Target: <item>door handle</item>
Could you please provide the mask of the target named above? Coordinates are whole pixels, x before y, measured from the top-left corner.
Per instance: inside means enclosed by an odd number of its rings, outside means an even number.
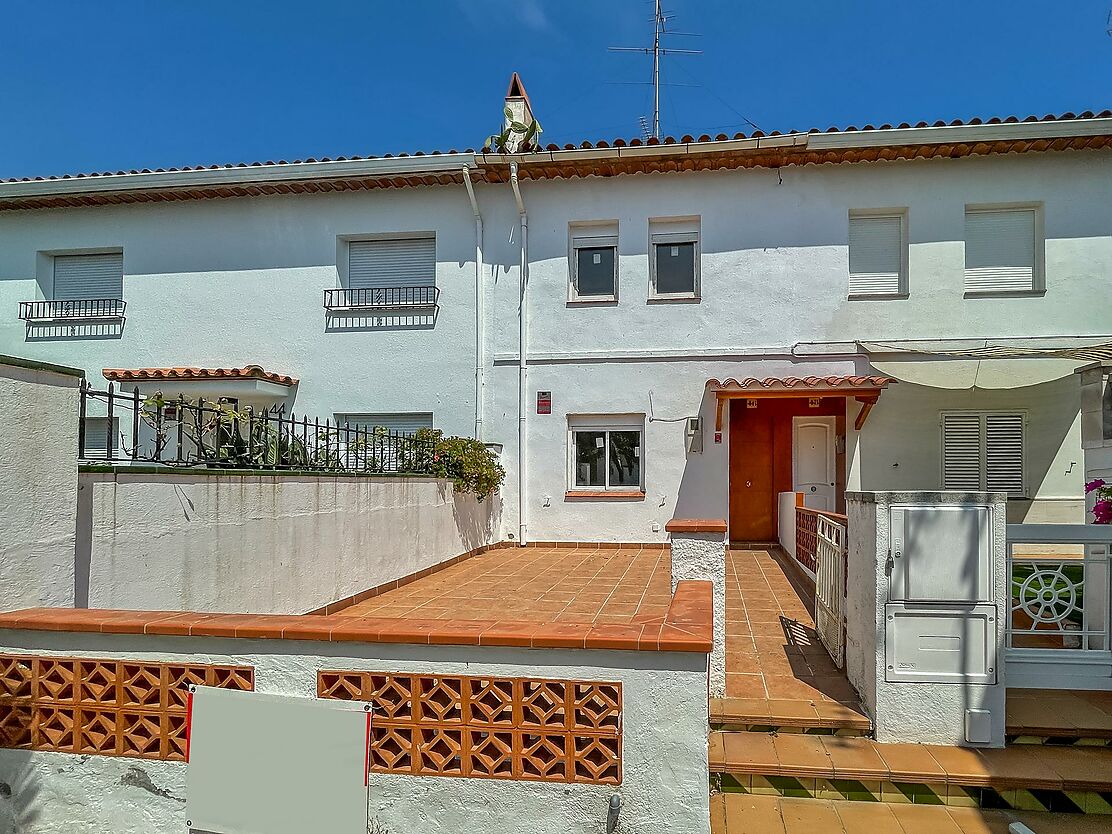
[[[751,481],[746,480],[746,487],[749,488],[751,487]]]

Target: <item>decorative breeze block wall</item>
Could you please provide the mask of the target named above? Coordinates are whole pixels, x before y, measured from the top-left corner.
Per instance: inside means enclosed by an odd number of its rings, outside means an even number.
[[[621,683],[458,676],[445,676],[349,671],[319,671],[318,697],[367,701],[373,704],[370,768],[372,772],[606,784],[621,784],[622,700]]]
[[[0,747],[182,761],[186,759],[188,685],[193,684],[249,691],[254,689],[253,667],[200,665],[52,657],[0,655]]]

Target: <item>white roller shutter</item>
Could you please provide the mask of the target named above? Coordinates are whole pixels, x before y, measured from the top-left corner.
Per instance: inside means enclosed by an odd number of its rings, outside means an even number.
[[[1024,415],[1020,413],[993,413],[959,412],[942,414],[943,489],[949,490],[1006,492],[1010,497],[1025,497]]]
[[[336,414],[336,420],[341,427],[346,423],[350,428],[371,429],[379,427],[386,428],[389,432],[410,435],[414,434],[419,429],[433,427],[433,413],[419,412],[403,413],[347,414]]]
[[[105,253],[103,254],[60,255],[54,256],[53,300],[104,299],[123,299],[123,272],[122,253]]]
[[[849,222],[849,267],[850,273],[849,294],[853,296],[898,294],[904,291],[902,279],[903,265],[903,218],[899,216],[885,216],[851,215]]]
[[[981,416],[976,414],[945,414],[942,419],[943,445],[943,490],[977,491],[981,489],[982,460],[981,455]]]
[[[1022,414],[985,414],[985,448],[986,468],[985,489],[989,491],[1002,491],[1017,497],[1024,496],[1024,419]]]
[[[1035,251],[1036,213],[1034,209],[967,210],[965,217],[965,291],[970,292],[1004,292],[1029,291],[1035,288]]]
[[[436,286],[436,257],[434,236],[402,239],[350,241],[349,246],[348,289],[363,289],[397,287]]]

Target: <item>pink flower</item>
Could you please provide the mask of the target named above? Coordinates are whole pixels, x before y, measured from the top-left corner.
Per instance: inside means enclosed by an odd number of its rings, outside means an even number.
[[[1092,511],[1094,516],[1094,520],[1096,524],[1112,524],[1112,499],[1103,499],[1095,503]]]
[[[1089,493],[1106,486],[1106,481],[1100,478],[1098,478],[1085,484],[1085,492]]]

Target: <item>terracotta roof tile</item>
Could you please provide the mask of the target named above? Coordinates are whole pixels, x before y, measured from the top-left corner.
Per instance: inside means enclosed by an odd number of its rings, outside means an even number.
[[[932,122],[920,121],[916,123],[904,122],[894,126],[890,124],[840,127],[832,126],[824,130],[816,127],[803,130],[773,131],[766,133],[757,129],[751,133],[719,134],[712,139],[707,135],[700,136],[698,141],[721,141],[778,136],[847,132],[866,132],[881,129],[897,129],[994,124],[1007,124],[1112,118],[1112,110],[1069,112],[1059,114],[1031,115],[1021,118],[1017,116],[944,120]],[[0,183],[31,182],[94,178],[139,173],[165,173],[258,167],[264,165],[292,165],[321,162],[353,161],[476,153],[475,149],[469,148],[462,151],[455,150],[374,155],[326,156],[292,160],[262,161],[139,169],[0,179]],[[668,136],[644,140],[637,138],[628,139],[616,138],[608,143],[604,140],[584,141],[580,144],[568,143],[564,145],[548,144],[546,150],[573,150],[583,148],[597,148],[689,143],[695,141],[689,134],[678,139]]]
[[[756,379],[751,377],[740,381],[733,378],[722,380],[711,378],[705,385],[713,390],[788,390],[792,389],[811,390],[846,390],[883,388],[897,380],[884,376],[847,376],[827,376],[823,377],[813,376],[802,378],[793,377]]]
[[[103,374],[107,380],[119,381],[181,380],[188,381],[221,379],[258,379],[286,386],[296,385],[298,380],[290,376],[266,371],[260,365],[247,365],[241,368],[214,368],[180,367],[123,369],[103,368]]]

